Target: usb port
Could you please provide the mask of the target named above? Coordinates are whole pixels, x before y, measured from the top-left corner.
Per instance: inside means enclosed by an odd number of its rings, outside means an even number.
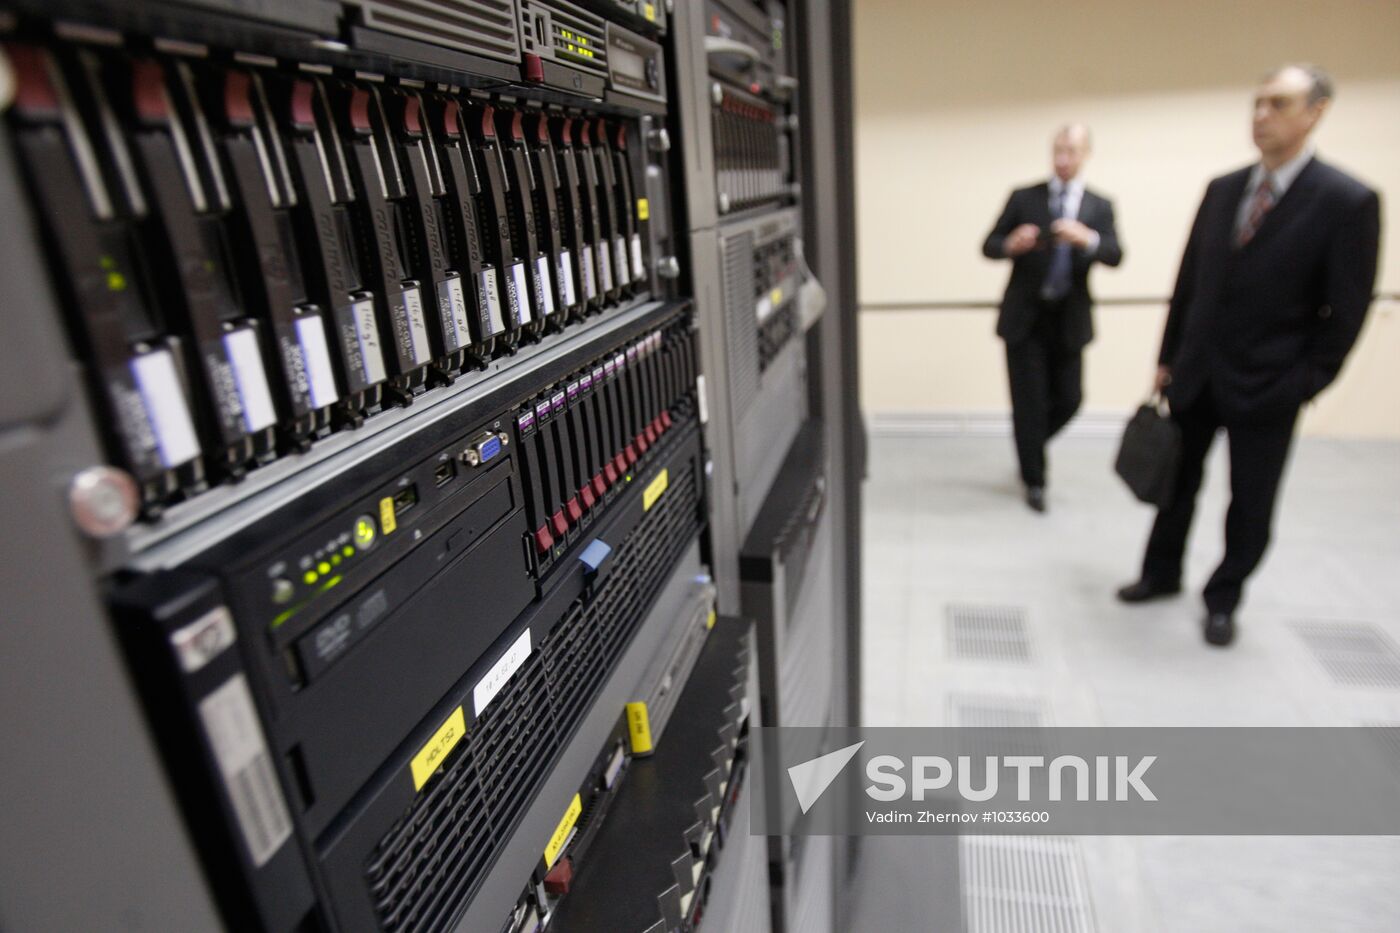
[[[400,515],[412,509],[418,502],[416,484],[412,484],[400,490],[394,495],[393,500],[395,513]]]
[[[434,472],[434,483],[436,487],[440,487],[451,481],[455,476],[456,469],[454,461],[448,460],[439,463]]]

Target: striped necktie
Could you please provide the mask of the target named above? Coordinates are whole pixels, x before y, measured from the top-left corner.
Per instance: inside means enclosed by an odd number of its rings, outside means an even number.
[[[1244,222],[1238,231],[1236,239],[1238,247],[1244,247],[1255,236],[1265,217],[1275,204],[1274,189],[1274,176],[1267,172],[1263,175],[1250,203]]]

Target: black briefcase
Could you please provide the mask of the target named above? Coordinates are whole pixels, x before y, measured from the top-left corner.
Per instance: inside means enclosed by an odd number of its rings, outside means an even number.
[[[1139,500],[1162,509],[1169,507],[1174,493],[1181,456],[1181,435],[1179,426],[1171,419],[1164,401],[1155,396],[1147,403],[1142,405],[1128,422],[1124,431],[1115,463],[1115,471]]]

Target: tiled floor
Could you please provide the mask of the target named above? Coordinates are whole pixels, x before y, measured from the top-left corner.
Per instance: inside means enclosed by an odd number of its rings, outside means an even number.
[[[1112,599],[1113,588],[1135,577],[1152,513],[1134,501],[1111,473],[1114,439],[1069,436],[1052,445],[1049,514],[1037,516],[1022,504],[1008,437],[879,435],[873,436],[865,520],[864,700],[867,725],[948,725],[950,705],[974,697],[1009,708],[1040,710],[1054,725],[1306,725],[1400,723],[1400,686],[1355,686],[1330,677],[1299,631],[1297,623],[1318,620],[1372,625],[1391,646],[1400,645],[1400,444],[1306,439],[1299,443],[1287,477],[1272,550],[1250,584],[1235,646],[1217,651],[1201,641],[1199,589],[1221,553],[1226,463],[1218,443],[1197,516],[1188,568],[1189,595],[1143,607],[1125,608]],[[1241,931],[1392,931],[1400,928],[1400,841],[1393,837],[1074,837],[1075,863],[1090,892],[1088,916],[1062,928],[1109,933],[1237,933]],[[868,840],[856,929],[955,929],[992,933],[1038,929],[1035,923],[978,922],[966,839],[962,841],[961,904],[948,904],[950,886],[886,885],[873,878],[888,864],[950,859],[951,847],[926,840]],[[1031,638],[1031,660],[971,661],[949,657],[949,605],[1022,608]]]

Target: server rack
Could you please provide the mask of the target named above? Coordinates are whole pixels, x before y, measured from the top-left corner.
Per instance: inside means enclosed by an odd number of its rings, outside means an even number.
[[[779,466],[801,434],[820,434],[831,518],[816,558],[839,606],[856,592],[848,519],[856,496],[842,438],[854,425],[850,361],[849,273],[831,258],[849,245],[846,177],[826,177],[833,127],[807,132],[808,87],[842,86],[825,52],[845,12],[792,5],[540,0],[412,3],[16,2],[0,13],[9,85],[0,101],[0,195],[17,232],[0,245],[14,310],[5,321],[0,477],[15,530],[4,543],[6,726],[7,838],[23,840],[0,860],[0,916],[25,929],[95,928],[111,921],[181,929],[587,929],[614,860],[592,858],[635,828],[648,771],[674,776],[658,805],[695,811],[670,859],[659,890],[630,889],[662,914],[648,929],[763,929],[838,922],[828,894],[846,854],[777,850],[746,830],[761,763],[746,761],[746,729],[762,720],[781,651],[738,557],[785,484]],[[830,723],[855,721],[854,660],[830,671]],[[848,609],[814,627],[837,658],[853,658],[859,616]],[[687,763],[681,749],[714,730],[717,754]]]

